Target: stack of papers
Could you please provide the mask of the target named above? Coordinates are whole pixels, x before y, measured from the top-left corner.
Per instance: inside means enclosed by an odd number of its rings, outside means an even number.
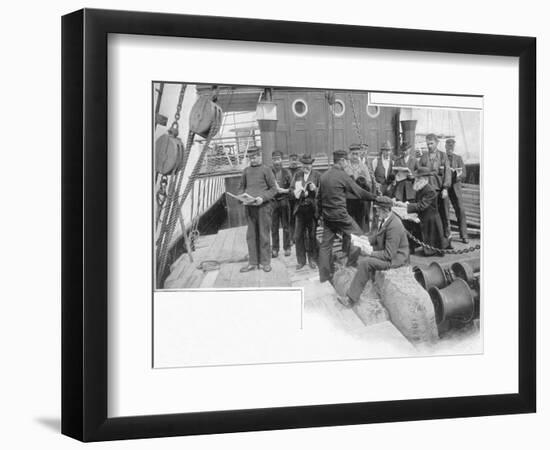
[[[392,211],[403,220],[409,220],[414,222],[419,223],[420,221],[417,214],[415,213],[409,213],[407,212],[407,208],[399,206],[394,206],[393,208],[392,206]]]
[[[351,235],[351,243],[352,245],[360,248],[362,252],[366,253],[367,255],[372,253],[373,249],[371,245],[367,236],[359,236],[352,234]]]

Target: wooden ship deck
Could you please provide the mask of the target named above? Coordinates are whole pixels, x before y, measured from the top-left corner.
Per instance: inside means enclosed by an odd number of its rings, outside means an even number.
[[[240,269],[247,262],[246,237],[246,225],[234,228],[224,229],[215,234],[202,236],[198,240],[191,260],[187,253],[182,254],[170,267],[171,272],[165,282],[164,288],[169,290],[194,289],[289,287],[303,288],[304,296],[304,314],[320,317],[334,327],[372,345],[378,343],[400,354],[415,354],[416,350],[388,319],[373,305],[360,302],[351,309],[343,307],[337,300],[337,292],[329,282],[320,283],[318,269],[312,269],[307,265],[300,270],[296,270],[295,246],[291,247],[291,256],[285,257],[282,253],[271,261],[272,271],[267,273],[262,270],[255,270],[241,274]],[[426,266],[435,261],[443,265],[479,257],[479,250],[471,253],[429,257],[422,256],[419,252],[411,256],[411,266]],[[468,245],[453,241],[453,247],[457,250],[480,243],[479,239],[472,238]],[[333,251],[338,252],[341,248],[341,241],[336,238]],[[322,234],[322,228],[318,228],[318,239]]]

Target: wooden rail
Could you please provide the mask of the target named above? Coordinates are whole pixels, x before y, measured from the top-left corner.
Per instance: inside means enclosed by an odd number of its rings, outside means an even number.
[[[480,185],[468,184],[462,183],[462,190],[463,202],[466,214],[466,219],[468,227],[480,229]],[[451,205],[451,211],[450,216],[451,220],[457,222],[456,215]]]

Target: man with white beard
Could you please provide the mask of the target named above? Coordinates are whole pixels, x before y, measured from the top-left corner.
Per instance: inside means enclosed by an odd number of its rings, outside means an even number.
[[[432,171],[426,167],[419,167],[414,175],[415,177],[413,188],[416,192],[415,202],[394,202],[398,206],[405,206],[408,213],[417,213],[420,221],[421,240],[425,243],[437,249],[444,249],[448,247],[448,243],[447,239],[444,235],[441,219],[438,210],[438,194],[434,188],[429,182]],[[425,257],[433,255],[443,256],[443,252],[424,248]]]

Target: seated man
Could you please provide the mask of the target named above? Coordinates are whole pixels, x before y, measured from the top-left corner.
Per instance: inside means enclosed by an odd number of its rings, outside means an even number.
[[[386,270],[390,268],[395,268],[409,263],[409,246],[407,236],[403,225],[400,218],[395,215],[391,210],[394,201],[387,197],[379,197],[376,201],[376,206],[378,210],[379,224],[379,229],[369,236],[369,241],[373,247],[373,251],[365,257],[360,259],[356,273],[345,297],[337,296],[338,301],[349,308],[359,301],[361,295],[367,283],[370,279],[374,279],[374,272],[377,270]]]

